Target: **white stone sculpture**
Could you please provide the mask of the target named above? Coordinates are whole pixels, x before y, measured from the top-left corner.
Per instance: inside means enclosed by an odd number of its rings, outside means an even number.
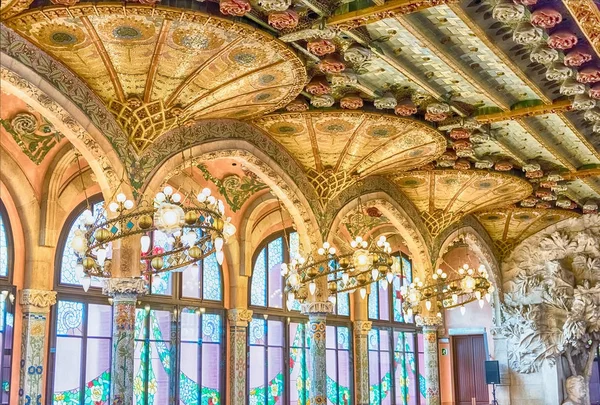
[[[566,359],[571,376],[567,381],[566,389],[568,396],[563,405],[590,405],[589,386],[594,359],[600,340],[600,216],[595,214],[567,220],[550,227],[540,234],[528,238],[512,253],[503,266],[505,297],[503,331],[509,342],[509,363],[512,369],[525,373],[538,371],[544,361],[553,362],[562,357]]]

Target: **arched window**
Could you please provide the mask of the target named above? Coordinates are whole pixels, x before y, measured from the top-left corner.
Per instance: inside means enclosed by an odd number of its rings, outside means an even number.
[[[248,329],[249,362],[248,371],[249,405],[269,405],[280,404],[303,405],[308,403],[310,386],[308,354],[309,340],[307,325],[307,317],[300,313],[300,307],[297,303],[287,309],[287,298],[284,294],[285,281],[281,273],[281,264],[299,255],[299,236],[296,232],[274,234],[267,239],[255,253],[252,277],[250,283],[249,304],[255,313]],[[327,373],[328,400],[330,404],[350,404],[352,400],[352,372],[350,360],[351,346],[349,322],[349,306],[347,293],[337,299],[337,316],[327,317],[327,356],[328,360]]]
[[[13,348],[13,340],[15,288],[12,284],[12,268],[13,248],[11,230],[7,214],[1,200],[0,201],[0,346],[1,350],[0,359],[0,404],[9,404],[11,381],[11,368]]]
[[[381,280],[377,286],[372,285],[368,300],[368,314],[374,325],[368,335],[369,362],[369,372],[371,399],[371,404],[402,405],[415,405],[424,403],[424,394],[425,384],[419,373],[422,355],[422,337],[418,334],[412,317],[405,316],[402,311],[402,301],[400,293],[401,286],[410,284],[412,280],[412,263],[409,258],[402,254],[396,256],[402,266],[402,273],[400,278],[395,278],[391,286]]]
[[[139,298],[135,326],[134,369],[134,401],[135,405],[167,404],[170,398],[183,405],[224,403],[224,379],[223,290],[222,271],[213,255],[179,272],[163,273],[149,278],[150,294]],[[57,280],[58,302],[53,311],[53,328],[50,355],[49,392],[54,404],[108,404],[110,391],[110,372],[112,341],[112,307],[108,298],[101,293],[102,280],[93,280],[90,290],[84,294],[82,290],[76,255],[70,245],[73,234],[82,227],[81,215],[86,207],[81,205],[66,225],[60,240],[57,259]],[[151,250],[166,249],[171,242],[168,235],[156,231],[151,237]],[[101,213],[101,203],[94,203],[92,209],[95,216]]]

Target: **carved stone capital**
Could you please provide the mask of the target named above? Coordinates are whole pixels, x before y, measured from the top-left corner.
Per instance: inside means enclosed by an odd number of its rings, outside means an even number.
[[[306,303],[302,305],[302,313],[307,315],[314,314],[328,314],[333,312],[333,304],[328,301],[324,302],[314,302]]]
[[[372,328],[372,322],[370,321],[354,321],[354,334],[357,336],[363,335],[367,335]]]
[[[423,316],[417,315],[415,318],[417,326],[432,328],[437,328],[442,325],[443,322],[441,318],[437,316]]]
[[[132,278],[113,278],[105,280],[103,288],[103,294],[113,297],[121,295],[127,295],[134,296],[143,295],[147,293],[146,285],[144,280],[140,279]]]
[[[245,308],[237,308],[228,310],[228,318],[232,326],[241,327],[247,327],[252,318],[253,311]]]
[[[24,308],[24,312],[49,312],[50,306],[56,304],[56,292],[54,291],[30,289],[21,290],[20,299],[20,303]]]

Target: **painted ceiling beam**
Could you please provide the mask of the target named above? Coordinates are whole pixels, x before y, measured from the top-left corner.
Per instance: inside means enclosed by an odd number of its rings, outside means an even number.
[[[600,176],[600,167],[594,167],[596,168],[591,168],[578,170],[573,172],[561,174],[562,177],[566,180],[585,179],[591,177],[596,177]]]
[[[593,0],[564,0],[563,2],[566,7],[583,33],[590,42],[596,53],[600,58],[600,10]]]
[[[381,20],[415,12],[432,7],[446,4],[457,3],[459,0],[391,0],[383,4],[365,8],[354,11],[332,16],[327,20],[326,25],[330,27],[338,27],[343,30],[347,30],[356,28]]]
[[[479,122],[483,124],[513,120],[524,118],[563,112],[571,110],[572,101],[568,99],[563,99],[555,102],[549,105],[542,105],[495,113],[478,115],[478,116],[473,117]]]

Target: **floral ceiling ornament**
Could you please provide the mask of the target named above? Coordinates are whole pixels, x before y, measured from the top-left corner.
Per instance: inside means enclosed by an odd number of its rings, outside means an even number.
[[[344,108],[345,109],[358,109],[362,107],[363,105],[363,101],[361,97],[355,94],[350,94],[341,98],[340,103],[340,107]]]
[[[289,29],[294,28],[298,25],[299,20],[299,16],[297,12],[291,9],[283,11],[276,11],[268,13],[268,24],[279,30]]]
[[[335,99],[330,95],[328,94],[324,94],[326,95],[313,96],[311,99],[311,103],[314,107],[321,108],[326,108],[331,107],[335,103]]]
[[[280,11],[284,11],[288,9],[291,5],[291,0],[259,0],[258,5],[267,12]]]
[[[454,163],[453,168],[459,170],[467,170],[471,168],[471,164],[469,160],[462,158],[460,159],[459,159]]]
[[[530,17],[530,21],[532,25],[548,29],[552,28],[562,22],[562,15],[556,10],[552,8],[548,7],[542,7],[532,12]]]
[[[409,116],[413,115],[417,113],[417,108],[413,101],[409,98],[407,98],[399,101],[394,109],[395,114],[401,116]]]
[[[587,95],[585,94],[579,94],[574,97],[573,106],[572,104],[574,110],[588,110],[595,107],[596,103],[596,100],[591,98]]]
[[[437,114],[428,112],[426,114],[425,112],[424,118],[426,121],[435,122],[439,122],[443,121],[447,118],[447,114],[445,113],[441,113]]]
[[[220,179],[213,176],[205,165],[201,164],[196,166],[202,173],[204,179],[213,183],[225,200],[232,212],[236,212],[240,210],[246,201],[253,195],[260,191],[268,188],[268,186],[259,180],[252,172],[248,172],[242,177],[235,174],[228,175]]]
[[[600,82],[600,68],[592,66],[588,66],[583,68],[578,72],[576,80],[581,83],[593,83]]]
[[[336,46],[331,40],[327,39],[318,39],[316,40],[312,40],[307,43],[307,48],[309,52],[317,56],[323,56],[327,54],[334,53],[336,50]]]
[[[327,55],[322,59],[318,65],[319,70],[324,73],[339,73],[345,70],[345,65],[338,53],[333,53]]]
[[[359,65],[365,62],[370,59],[372,54],[370,50],[359,45],[353,43],[344,53],[344,60],[349,63],[355,65]]]
[[[511,1],[502,1],[494,6],[492,13],[493,18],[501,22],[506,24],[510,24],[518,22],[522,20],[525,16],[526,8],[521,4],[516,3]]]
[[[572,78],[567,78],[562,84],[559,90],[561,95],[570,96],[581,95],[585,93],[586,89],[585,85],[576,81],[576,80]]]
[[[554,49],[566,50],[574,47],[578,43],[578,39],[576,35],[570,31],[566,30],[560,30],[555,32],[549,36],[547,42],[548,46]]]
[[[548,68],[546,72],[546,76],[547,80],[552,81],[563,81],[573,76],[573,69],[559,62],[553,62]]]
[[[594,84],[590,89],[588,93],[590,97],[595,99],[600,100],[600,83],[596,84]]]
[[[490,169],[494,166],[494,162],[490,159],[483,158],[475,162],[475,168],[480,169]]]
[[[528,22],[520,22],[513,33],[513,40],[517,43],[523,45],[531,44],[539,42],[543,39],[544,35],[543,29],[535,26]]]
[[[592,54],[580,48],[576,48],[569,51],[565,56],[563,61],[566,66],[574,67],[578,67],[592,60]]]
[[[507,161],[498,161],[494,166],[495,170],[498,171],[508,171],[512,170],[513,166],[513,164]]]
[[[345,69],[344,72],[336,74],[331,75],[330,78],[332,86],[340,87],[341,86],[348,86],[352,87],[358,84],[358,75],[349,69]]]
[[[331,93],[331,88],[325,76],[314,76],[311,80],[306,86],[306,91],[313,95],[323,95]]]
[[[594,214],[598,213],[598,203],[594,200],[589,200],[584,203],[584,204],[582,208],[583,209],[583,213],[584,215],[589,214]]]
[[[450,131],[449,136],[451,139],[458,140],[462,140],[469,139],[471,135],[471,131],[465,128],[455,128]]]
[[[594,107],[594,108],[586,110],[584,114],[584,118],[586,121],[593,122],[600,122],[600,107]]]
[[[306,111],[310,108],[306,100],[303,96],[298,96],[297,98],[293,100],[286,106],[286,110],[292,112],[301,112]]]
[[[252,9],[250,2],[247,0],[220,0],[219,2],[220,12],[226,15],[236,16],[240,17],[245,15],[247,13]]]
[[[393,109],[396,107],[397,103],[395,96],[390,93],[386,93],[384,96],[377,98],[374,100],[374,104],[377,109]]]
[[[14,115],[11,119],[7,120],[0,119],[0,123],[16,142],[22,151],[28,156],[31,161],[37,165],[41,163],[53,147],[59,143],[63,136],[44,118],[38,119],[35,115],[28,112],[21,112]]]
[[[536,46],[530,55],[530,61],[542,64],[547,65],[558,60],[559,58],[559,52],[555,49],[550,48],[545,44],[541,44]]]

